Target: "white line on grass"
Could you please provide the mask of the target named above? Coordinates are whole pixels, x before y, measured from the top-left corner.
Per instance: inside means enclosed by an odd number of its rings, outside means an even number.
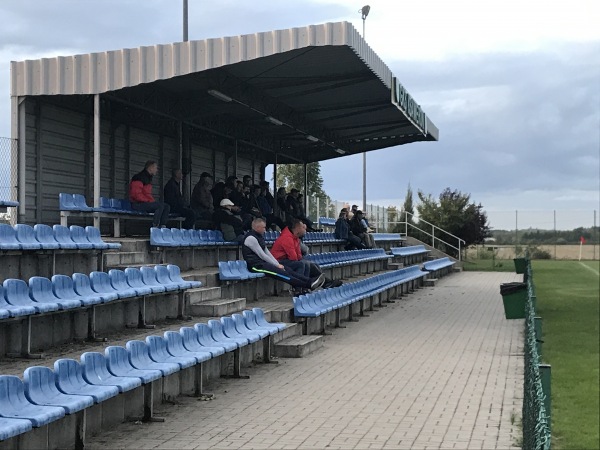
[[[600,276],[600,272],[591,267],[587,265],[582,262],[579,262],[582,266],[591,271],[598,276]]]

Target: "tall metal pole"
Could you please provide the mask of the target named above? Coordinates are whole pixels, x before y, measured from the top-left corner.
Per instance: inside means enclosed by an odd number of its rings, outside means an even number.
[[[93,137],[94,135],[93,152],[93,188],[94,195],[93,204],[96,209],[100,206],[100,193],[101,189],[100,178],[101,150],[101,145],[100,138],[101,134],[100,129],[101,124],[100,121],[100,94],[94,94],[94,116],[93,120],[94,128]],[[99,217],[94,217],[94,226],[99,228]]]
[[[187,42],[188,40],[188,0],[183,0],[183,42]]]
[[[363,210],[366,215],[367,205],[367,163],[366,152],[363,152],[363,206]],[[363,39],[367,39],[365,37],[365,27],[366,17],[363,16]]]
[[[556,210],[553,211],[554,219],[554,242],[555,240],[554,249],[554,258],[556,261],[557,257],[557,241],[556,218]]]

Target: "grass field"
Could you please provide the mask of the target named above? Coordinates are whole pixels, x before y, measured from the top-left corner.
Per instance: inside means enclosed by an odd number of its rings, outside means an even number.
[[[543,325],[543,338],[542,361],[552,365],[552,447],[560,449],[600,449],[599,427],[600,421],[599,337],[599,292],[599,261],[543,261],[533,261],[533,278],[536,286],[538,315],[542,317]]]

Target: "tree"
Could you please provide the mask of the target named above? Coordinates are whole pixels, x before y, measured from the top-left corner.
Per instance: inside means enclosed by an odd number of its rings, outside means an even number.
[[[307,190],[307,194],[310,199],[308,215],[314,217],[317,215],[316,202],[311,199],[319,198],[319,215],[326,215],[326,213],[331,207],[331,200],[325,192],[323,188],[323,179],[320,173],[320,162],[315,162],[307,164],[307,179],[308,183]],[[277,165],[277,188],[281,187],[285,187],[288,193],[293,187],[303,192],[304,188],[304,169],[302,164],[287,164],[283,165]]]
[[[465,247],[475,244],[480,244],[491,235],[486,213],[481,205],[470,202],[470,194],[464,194],[457,190],[453,191],[447,187],[440,195],[438,200],[434,199],[430,194],[426,196],[423,192],[419,191],[418,195],[420,202],[417,206],[419,218],[433,224],[465,241]],[[456,253],[452,248],[444,249],[450,253]],[[448,236],[438,236],[448,242]]]
[[[400,222],[404,223],[405,222],[409,224],[414,224],[413,217],[414,213],[413,198],[413,191],[409,182],[403,206],[402,207],[400,217]],[[411,226],[405,226],[409,234],[414,231]]]

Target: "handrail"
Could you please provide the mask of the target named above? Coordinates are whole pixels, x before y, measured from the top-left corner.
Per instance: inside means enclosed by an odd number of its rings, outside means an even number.
[[[437,241],[441,242],[446,245],[456,250],[458,254],[458,260],[460,261],[462,260],[461,249],[461,241],[463,242],[465,241],[459,238],[458,239],[458,247],[456,247],[440,238],[437,238]],[[427,235],[432,237],[432,247],[435,248],[435,236],[424,230],[411,223],[405,222],[406,225],[409,225],[414,228],[422,232]],[[405,234],[408,235],[408,233]]]
[[[418,217],[416,218],[420,221],[418,222],[423,222],[443,232],[456,239],[464,244],[466,244],[466,242],[462,239],[452,234],[425,220]],[[411,218],[412,217],[416,216],[414,214],[407,211],[401,211],[401,214],[410,214]],[[408,223],[407,219],[406,221],[405,219],[405,223]]]

